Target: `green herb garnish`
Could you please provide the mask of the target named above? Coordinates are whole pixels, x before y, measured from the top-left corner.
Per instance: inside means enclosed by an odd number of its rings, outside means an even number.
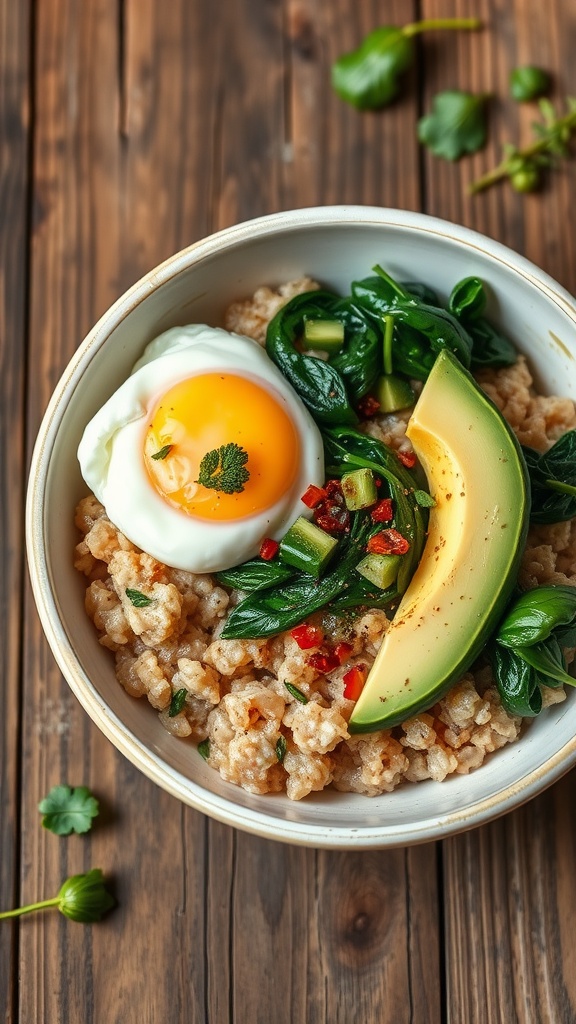
[[[172,718],[177,716],[182,710],[186,701],[188,691],[184,688],[181,688],[173,693],[168,712],[168,716]]]
[[[153,603],[153,599],[149,597],[137,590],[129,588],[126,588],[125,592],[134,607],[140,608],[149,606]]]
[[[239,444],[231,442],[209,452],[205,454],[200,463],[199,476],[196,482],[207,488],[228,494],[241,493],[251,473],[245,468],[249,455]]]
[[[505,157],[497,167],[474,182],[469,188],[470,194],[475,194],[492,186],[501,180],[508,179],[515,190],[522,192],[534,191],[541,183],[542,173],[560,159],[569,156],[569,144],[576,130],[576,98],[567,98],[568,111],[564,116],[558,117],[551,103],[545,99],[541,100],[539,105],[542,116],[542,121],[533,125],[535,140],[520,150],[511,144],[504,147]]]
[[[281,735],[278,739],[275,746],[275,750],[278,762],[281,764],[283,763],[287,750],[287,742],[285,736]]]
[[[173,448],[173,444],[167,444],[158,451],[151,455],[152,460],[164,460]]]
[[[56,897],[39,902],[32,903],[14,910],[0,913],[0,919],[6,919],[41,910],[55,907],[65,916],[72,920],[87,923],[91,923],[99,921],[105,913],[115,905],[115,900],[104,886],[103,875],[101,869],[92,869],[86,873],[72,876],[63,883]]]
[[[197,747],[198,752],[203,759],[206,760],[209,758],[210,752],[210,742],[208,738],[199,743]]]
[[[400,77],[414,63],[416,52],[413,37],[424,32],[441,29],[456,30],[475,30],[481,28],[481,22],[475,18],[445,18],[424,20],[401,27],[383,26],[376,29],[368,35],[357,49],[340,57],[332,66],[332,84],[337,94],[345,101],[360,109],[377,109],[389,104],[398,94]]]
[[[523,452],[529,473],[531,485],[531,505],[530,518],[533,523],[552,523],[565,521],[576,517],[576,429],[565,433],[548,451],[542,454],[531,448],[523,447]]]
[[[87,787],[82,786],[73,788],[67,785],[57,785],[52,788],[46,797],[41,800],[38,806],[39,811],[43,815],[42,826],[55,834],[64,836],[69,835],[73,832],[80,834],[88,832],[92,826],[92,822],[99,812],[99,803],[92,795]]]
[[[437,156],[450,161],[456,160],[465,154],[470,154],[479,150],[486,143],[487,131],[485,111],[486,96],[458,90],[447,90],[436,95],[432,102],[432,111],[420,119],[418,126],[418,139]]]
[[[543,96],[550,90],[551,82],[549,74],[541,68],[533,66],[522,66],[513,69],[510,73],[509,80],[510,93],[513,99],[519,102],[527,102]]]
[[[425,508],[431,508],[436,506],[436,501],[429,493],[421,489],[416,489],[414,492],[414,498],[420,507]]]
[[[284,684],[289,693],[299,702],[303,704],[308,704],[308,699],[304,693],[295,685],[285,681]]]

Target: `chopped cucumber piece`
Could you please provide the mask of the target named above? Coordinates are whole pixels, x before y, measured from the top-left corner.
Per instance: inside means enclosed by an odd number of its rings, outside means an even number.
[[[376,386],[376,396],[380,404],[381,412],[386,413],[391,413],[412,406],[415,401],[415,395],[408,381],[402,379],[392,374],[385,374],[380,377]]]
[[[384,590],[388,589],[395,581],[398,573],[401,557],[398,555],[387,555],[368,553],[356,567],[356,571],[358,572],[378,588]]]
[[[309,349],[325,351],[334,354],[340,350],[344,343],[344,325],[341,321],[335,320],[328,320],[306,319],[304,323],[304,340],[306,345]]]
[[[375,478],[371,469],[361,468],[342,475],[341,483],[342,490],[347,508],[351,511],[356,511],[374,505],[378,499]]]
[[[316,577],[320,575],[332,557],[338,544],[336,539],[302,516],[295,521],[280,543],[279,555],[282,561]]]

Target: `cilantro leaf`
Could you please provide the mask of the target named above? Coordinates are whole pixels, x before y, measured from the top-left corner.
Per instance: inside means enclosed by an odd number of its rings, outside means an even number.
[[[244,468],[248,458],[248,453],[239,445],[233,442],[224,445],[205,454],[200,463],[199,476],[197,482],[207,488],[228,494],[239,493],[244,490],[244,485],[249,478],[250,474],[248,470]]]
[[[73,788],[67,785],[57,785],[52,788],[47,796],[40,801],[38,808],[43,817],[42,826],[57,835],[68,835],[74,832],[79,834],[88,832],[92,825],[92,821],[99,813],[99,803],[91,794],[88,788],[83,786]]]
[[[456,160],[466,153],[474,153],[485,144],[486,138],[485,96],[457,90],[447,90],[435,96],[432,103],[432,112],[421,118],[418,124],[418,137],[435,155],[450,161]]]

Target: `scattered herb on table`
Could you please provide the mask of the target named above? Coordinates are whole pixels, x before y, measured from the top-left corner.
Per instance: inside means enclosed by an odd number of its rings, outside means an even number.
[[[442,29],[453,30],[476,30],[482,27],[477,18],[447,18],[425,20],[400,27],[394,26],[382,26],[368,34],[357,49],[340,57],[332,66],[332,82],[334,90],[345,101],[360,109],[378,109],[390,103],[398,95],[401,75],[414,63],[416,53],[414,37],[425,32]]]
[[[42,826],[55,834],[64,836],[69,835],[73,832],[80,834],[88,832],[92,826],[93,820],[99,813],[99,803],[92,795],[87,787],[82,786],[73,788],[67,785],[57,785],[52,788],[46,797],[40,801],[38,808],[42,816]]]
[[[543,173],[561,159],[569,156],[569,145],[576,130],[576,98],[567,98],[567,113],[562,116],[557,115],[551,103],[544,98],[539,104],[542,117],[542,121],[533,125],[535,140],[524,147],[519,149],[512,145],[506,146],[504,159],[494,169],[472,183],[469,187],[470,194],[476,194],[507,178],[514,189],[520,192],[534,191],[541,183]]]
[[[10,911],[0,912],[0,919],[12,918],[43,909],[56,908],[65,916],[72,920],[84,923],[91,923],[100,921],[103,915],[115,905],[115,900],[105,887],[102,870],[95,868],[83,874],[72,876],[63,883],[56,897],[27,905]]]
[[[432,100],[432,111],[421,118],[418,124],[418,139],[437,156],[453,162],[466,154],[475,153],[485,145],[487,134],[486,111],[486,96],[453,89],[438,93]]]
[[[528,102],[543,97],[551,88],[551,79],[547,72],[538,67],[528,65],[515,68],[510,72],[509,81],[510,95],[518,102]]]

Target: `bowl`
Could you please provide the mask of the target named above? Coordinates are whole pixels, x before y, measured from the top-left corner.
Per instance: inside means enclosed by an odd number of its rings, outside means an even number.
[[[576,396],[576,306],[571,296],[539,269],[504,246],[463,227],[416,213],[356,205],[304,209],[267,216],[226,229],[181,251],[146,275],[107,311],[79,347],[58,384],[41,425],[32,460],[27,500],[27,549],[32,586],[40,618],[55,659],[78,700],[104,734],[142,772],[182,801],[226,824],[269,838],[313,847],[361,849],[407,845],[444,837],[486,822],[528,800],[559,778],[576,760],[576,694],[550,708],[530,724],[519,741],[489,756],[482,767],[469,775],[453,775],[441,783],[429,781],[405,785],[376,798],[326,791],[294,803],[283,795],[254,796],[226,782],[198,756],[193,746],[169,736],[146,701],[133,699],[117,684],[111,653],[101,647],[83,608],[84,583],[71,562],[77,537],[73,522],[74,505],[85,492],[75,453],[86,422],[126,377],[148,341],[170,326],[196,322],[219,323],[230,301],[250,294],[261,284],[276,285],[306,273],[344,294],[353,278],[365,276],[377,261],[400,279],[423,280],[446,298],[457,279],[476,274],[490,286],[490,316],[529,358],[537,381],[547,393]]]

